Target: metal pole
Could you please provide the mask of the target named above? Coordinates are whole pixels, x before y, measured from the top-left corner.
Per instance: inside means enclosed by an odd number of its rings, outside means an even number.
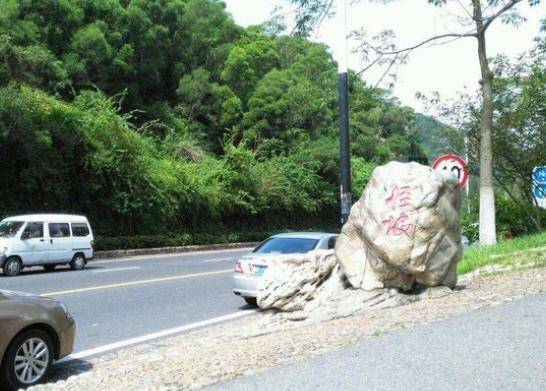
[[[348,114],[348,81],[347,70],[348,50],[347,35],[348,37],[347,20],[347,0],[340,0],[340,15],[343,25],[343,34],[340,47],[342,51],[338,62],[339,70],[338,74],[339,80],[340,108],[339,122],[340,130],[340,155],[341,177],[340,195],[341,213],[341,223],[344,224],[348,219],[352,202],[351,199],[351,178],[350,155],[349,115]]]

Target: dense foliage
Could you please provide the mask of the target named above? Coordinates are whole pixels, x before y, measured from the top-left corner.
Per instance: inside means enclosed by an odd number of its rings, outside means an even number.
[[[3,176],[0,191],[0,215],[44,211],[63,211],[87,214],[100,235],[172,235],[176,243],[255,239],[277,229],[334,228],[338,223],[338,149],[336,65],[326,47],[298,37],[273,35],[260,25],[244,29],[236,25],[218,0],[0,0],[0,168]],[[402,107],[386,91],[371,88],[355,75],[350,74],[350,89],[354,192],[358,196],[375,165],[400,157],[426,161],[432,147],[425,151],[418,145],[424,135],[416,131],[420,118],[408,107]]]

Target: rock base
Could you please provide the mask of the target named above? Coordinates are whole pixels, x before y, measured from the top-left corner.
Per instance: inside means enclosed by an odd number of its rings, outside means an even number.
[[[329,274],[321,276],[320,270],[330,269],[331,264],[327,261],[322,269],[318,265],[314,275],[317,279],[306,279],[307,284],[311,282],[311,287],[300,279],[299,283],[289,284],[283,289],[268,291],[269,288],[283,285],[278,278],[286,275],[287,271],[282,269],[290,269],[294,262],[293,256],[288,263],[284,262],[276,263],[270,274],[266,276],[266,282],[259,295],[258,302],[260,306],[264,311],[263,316],[252,325],[252,330],[248,330],[248,336],[255,336],[288,329],[299,326],[362,314],[373,309],[388,308],[400,306],[427,298],[445,296],[453,291],[448,287],[444,286],[416,289],[409,294],[400,289],[394,288],[380,288],[368,291],[351,287],[344,274],[339,264],[335,263]],[[305,256],[298,256],[302,259],[319,259],[332,260],[333,251],[322,251],[317,254],[310,253]],[[300,268],[298,275],[302,275],[301,267],[305,264],[311,265],[315,262],[296,262]],[[308,276],[313,274],[309,271],[303,274]],[[298,286],[302,290],[297,292]],[[277,295],[282,292],[281,298]]]

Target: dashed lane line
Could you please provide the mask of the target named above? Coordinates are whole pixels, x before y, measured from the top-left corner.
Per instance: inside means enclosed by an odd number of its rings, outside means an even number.
[[[234,261],[234,259],[232,258],[222,258],[220,259],[214,259],[204,260],[203,263],[212,263],[219,262]]]
[[[137,266],[133,267],[127,267],[115,268],[107,269],[93,270],[90,272],[95,274],[97,273],[101,273],[116,272],[120,271],[137,270],[142,268],[140,267]]]

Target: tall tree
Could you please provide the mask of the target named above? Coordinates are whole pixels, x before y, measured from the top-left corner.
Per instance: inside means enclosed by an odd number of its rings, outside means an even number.
[[[493,80],[493,111],[494,115],[492,139],[493,155],[495,161],[494,178],[499,187],[527,217],[529,229],[542,230],[542,212],[535,204],[530,183],[530,174],[535,167],[543,165],[546,160],[546,52],[540,47],[546,40],[546,34],[536,39],[537,47],[523,53],[515,60],[510,60],[505,56],[499,55],[491,60],[491,69],[495,76]],[[435,106],[440,108],[440,115],[457,119],[459,126],[469,138],[469,153],[472,161],[478,161],[479,157],[481,104],[481,99],[475,95],[464,94],[455,102],[448,102]],[[546,29],[546,18],[543,23]]]
[[[525,0],[470,0],[466,5],[459,0],[454,0],[453,3],[461,7],[466,17],[461,22],[462,26],[473,25],[472,30],[459,33],[448,33],[434,36],[409,47],[398,49],[390,41],[392,34],[382,34],[378,36],[380,42],[371,42],[364,40],[361,44],[360,49],[366,59],[370,60],[368,67],[376,64],[387,63],[387,72],[396,62],[403,62],[412,51],[431,43],[469,37],[477,39],[478,47],[477,53],[480,67],[481,78],[480,82],[482,103],[481,110],[480,133],[480,216],[479,232],[480,244],[489,245],[496,243],[495,207],[493,183],[493,155],[491,138],[493,122],[493,74],[490,69],[486,46],[486,33],[493,22],[500,18],[503,22],[517,25],[525,19],[517,12],[516,6]],[[309,23],[318,23],[329,12],[334,0],[291,0],[300,6],[300,11],[297,15],[296,26],[300,26],[303,33],[309,32]],[[436,6],[445,6],[449,0],[427,0],[427,2]],[[541,0],[527,0],[529,5],[534,6],[539,4]],[[360,36],[365,40],[365,34]]]

